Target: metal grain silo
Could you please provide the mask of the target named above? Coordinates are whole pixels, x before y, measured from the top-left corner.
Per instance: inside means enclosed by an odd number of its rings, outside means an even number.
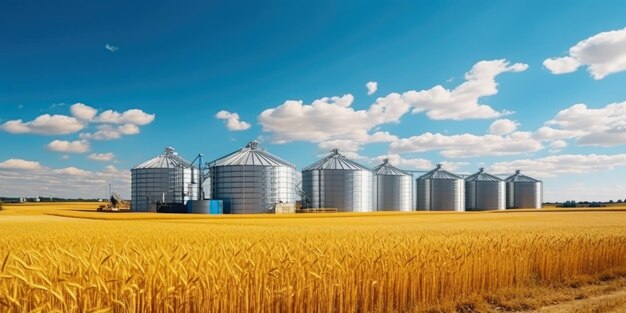
[[[516,170],[516,173],[505,179],[506,185],[506,208],[541,208],[543,201],[543,185],[542,181],[520,174],[520,170]]]
[[[496,176],[485,173],[482,167],[478,172],[465,178],[465,186],[466,210],[505,210],[506,190],[506,186],[504,181]]]
[[[373,174],[373,207],[374,211],[412,211],[413,202],[412,201],[412,174],[402,171],[388,163],[388,159],[384,159],[382,164],[376,167],[372,170]]]
[[[212,199],[223,200],[224,213],[242,214],[247,213],[264,213],[271,212],[277,203],[295,203],[295,180],[296,174],[295,165],[279,158],[261,149],[257,141],[252,141],[243,148],[209,163],[211,181]]]
[[[446,171],[441,168],[442,164],[438,164],[435,169],[423,175],[416,179],[416,210],[435,211],[465,211],[465,186],[464,181],[461,177]]]
[[[131,171],[131,184],[132,210],[140,212],[155,212],[161,208],[166,207],[171,211],[185,211],[185,203],[189,200],[197,200],[199,195],[199,186],[200,178],[199,171],[193,167],[190,163],[178,155],[172,147],[166,147],[164,153],[152,159],[134,167]]]
[[[330,155],[303,169],[302,174],[302,189],[308,199],[303,199],[303,205],[309,208],[335,208],[341,212],[368,212],[372,211],[372,173],[368,168],[353,161],[340,154],[338,149],[333,149]]]

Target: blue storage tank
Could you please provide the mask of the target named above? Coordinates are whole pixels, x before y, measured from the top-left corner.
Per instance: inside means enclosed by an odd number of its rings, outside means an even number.
[[[212,214],[214,215],[219,214],[223,214],[223,200],[191,200],[187,202],[187,212],[195,214]]]

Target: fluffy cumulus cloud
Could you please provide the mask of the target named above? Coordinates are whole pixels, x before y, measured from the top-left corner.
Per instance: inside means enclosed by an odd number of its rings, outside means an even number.
[[[17,197],[24,196],[33,197],[37,196],[48,197],[48,196],[74,198],[105,198],[108,185],[112,185],[114,191],[119,192],[121,196],[127,199],[130,198],[130,171],[117,170],[108,166],[103,171],[89,171],[75,167],[59,168],[58,169],[41,166],[38,162],[12,159],[0,163],[0,188],[3,196],[10,196]]]
[[[401,139],[391,143],[390,148],[392,153],[412,153],[439,150],[442,156],[452,158],[461,158],[492,155],[491,156],[511,155],[535,152],[544,148],[540,140],[534,139],[531,132],[514,132],[503,136],[490,134],[484,135],[463,134],[455,135],[447,135],[438,133],[434,134],[429,132],[424,134],[407,138]]]
[[[70,106],[70,112],[72,116],[44,114],[31,121],[25,122],[21,119],[8,121],[0,125],[0,129],[15,134],[23,134],[28,133],[44,135],[62,135],[73,134],[85,129],[89,128],[90,124],[96,123],[101,125],[96,126],[96,132],[83,132],[78,136],[82,139],[108,140],[120,138],[125,135],[134,135],[140,133],[140,127],[151,123],[155,119],[155,115],[147,113],[139,109],[131,109],[123,112],[119,112],[112,110],[107,110],[98,114],[98,110],[92,107],[82,103],[77,103]]]
[[[576,71],[581,66],[587,66],[589,72],[593,78],[597,80],[602,79],[608,75],[626,70],[626,28],[622,29],[600,33],[579,42],[574,46],[569,49],[569,56],[545,59],[543,65],[554,74],[562,74]]]
[[[121,138],[124,135],[134,135],[140,133],[140,128],[136,125],[132,124],[128,124],[117,126],[106,124],[97,126],[97,130],[94,132],[90,132],[82,133],[78,136],[82,139],[89,140],[87,139],[96,140],[112,140]]]
[[[576,104],[559,112],[554,118],[550,120],[533,135],[537,138],[544,140],[554,140],[574,138],[577,144],[581,146],[599,146],[608,147],[626,144],[626,102],[614,103],[598,108],[590,108],[584,104]]]
[[[107,110],[101,113],[96,117],[95,121],[100,123],[119,124],[130,124],[139,126],[143,126],[149,124],[153,122],[155,118],[155,114],[150,114],[138,109],[131,109],[120,113],[113,110]]]
[[[367,95],[371,95],[375,93],[378,89],[378,83],[373,81],[369,81],[371,82],[366,83],[367,93]]]
[[[488,105],[479,103],[480,98],[494,95],[498,93],[498,85],[495,79],[498,75],[508,72],[521,72],[527,70],[528,65],[521,63],[510,64],[507,60],[501,59],[502,60],[481,61],[475,64],[470,71],[465,74],[465,82],[451,90],[439,85],[427,90],[406,92],[403,96],[413,107],[413,112],[421,112],[425,111],[428,117],[435,120],[443,120],[447,119],[456,120],[497,118],[511,112],[506,111],[498,112]]]
[[[63,135],[75,133],[83,129],[86,126],[76,118],[63,115],[56,115],[44,114],[31,121],[25,122],[21,119],[8,121],[1,125],[0,129],[13,134],[27,134],[52,135]]]
[[[337,147],[349,152],[355,152],[363,143],[383,142],[392,140],[396,137],[384,132],[370,132],[374,127],[387,123],[396,123],[409,110],[407,102],[401,101],[394,101],[394,99],[380,98],[366,110],[357,110],[352,107],[354,97],[350,94],[339,97],[325,97],[314,101],[310,104],[305,104],[301,101],[288,101],[277,107],[263,111],[259,117],[259,121],[264,131],[272,133],[274,143],[285,143],[295,141],[308,141],[320,144],[320,149],[327,150],[332,147]]]
[[[518,123],[509,119],[498,119],[491,124],[489,130],[490,133],[496,135],[503,135],[508,134],[513,132],[517,129]]]
[[[112,153],[93,153],[88,156],[88,159],[96,161],[106,162],[111,161],[115,158],[115,155]]]
[[[33,170],[42,168],[41,164],[39,162],[31,161],[20,159],[9,159],[2,162],[0,162],[0,169],[8,169],[29,170]]]
[[[580,65],[577,59],[570,57],[563,57],[559,58],[554,58],[546,59],[543,64],[551,73],[556,74],[561,74],[570,73],[576,71]]]
[[[233,131],[243,131],[248,129],[252,126],[249,123],[241,120],[238,113],[233,113],[223,110],[218,112],[215,116],[217,119],[224,120],[226,124],[228,130]]]
[[[568,145],[566,141],[562,140],[555,140],[549,144],[551,151],[556,152],[560,151],[560,150],[565,148]]]
[[[492,165],[489,170],[496,173],[508,173],[519,169],[530,175],[535,175],[541,177],[549,177],[558,174],[570,173],[577,174],[581,174],[600,171],[612,170],[618,167],[626,167],[626,154],[606,155],[588,154],[590,155],[578,154],[565,154],[563,155],[556,155],[533,159],[525,159],[503,162],[499,162]]]
[[[498,118],[509,111],[498,112],[489,106],[478,102],[479,98],[497,94],[496,76],[506,72],[521,72],[528,68],[527,64],[513,63],[503,60],[479,61],[465,76],[466,81],[450,91],[439,85],[427,90],[412,90],[401,93],[391,93],[378,99],[366,109],[355,109],[352,105],[355,99],[351,94],[317,99],[308,104],[298,100],[289,100],[274,108],[267,109],[260,114],[258,119],[264,131],[271,134],[271,139],[276,143],[285,143],[295,141],[307,141],[317,143],[321,149],[337,146],[351,153],[356,153],[362,145],[377,142],[392,142],[397,141],[396,137],[388,133],[375,130],[380,126],[392,123],[399,123],[402,117],[410,111],[415,113],[424,112],[429,118],[437,120],[449,119],[456,120],[488,118]]]
[[[58,174],[63,174],[71,176],[87,176],[91,175],[91,172],[74,167],[66,167],[68,168],[56,169],[51,172]]]
[[[78,119],[84,121],[92,121],[97,114],[97,109],[91,107],[81,103],[76,103],[70,107],[71,114]]]
[[[90,145],[89,141],[85,140],[68,141],[62,140],[54,140],[47,145],[48,150],[55,152],[68,153],[87,153],[90,149]]]

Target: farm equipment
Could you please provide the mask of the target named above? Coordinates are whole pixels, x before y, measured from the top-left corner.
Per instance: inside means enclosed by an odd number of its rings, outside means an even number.
[[[131,209],[130,204],[126,201],[123,200],[117,193],[113,192],[106,205],[100,205],[100,206],[97,211],[100,212],[119,212],[130,211]]]

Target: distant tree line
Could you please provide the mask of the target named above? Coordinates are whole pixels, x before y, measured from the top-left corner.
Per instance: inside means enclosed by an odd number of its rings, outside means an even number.
[[[612,200],[606,201],[577,201],[571,200],[563,202],[547,202],[546,204],[556,205],[558,207],[603,207],[607,205],[613,204],[617,204],[626,203],[626,199],[622,200],[623,199],[619,199],[616,201]]]
[[[69,198],[47,197],[29,197],[23,198],[17,197],[0,197],[0,202],[9,203],[32,202],[98,202],[102,199],[95,199],[73,198]]]

